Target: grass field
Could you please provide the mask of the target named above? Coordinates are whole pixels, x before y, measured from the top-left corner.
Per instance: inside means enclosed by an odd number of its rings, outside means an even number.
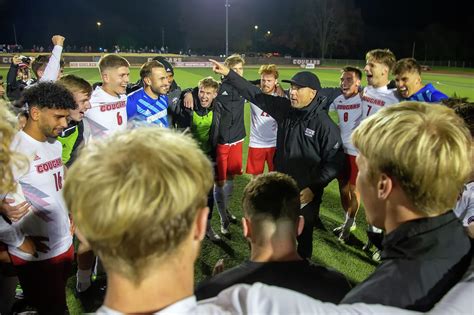
[[[343,273],[354,283],[358,283],[367,277],[376,267],[376,263],[372,261],[361,248],[367,239],[365,233],[366,226],[363,206],[359,212],[357,218],[357,229],[347,244],[340,244],[331,230],[343,222],[343,213],[339,200],[338,183],[334,181],[325,189],[321,211],[321,218],[325,228],[314,230],[313,255],[312,259],[316,262],[329,266]],[[224,258],[226,268],[233,267],[249,257],[248,246],[241,233],[241,223],[229,227],[232,235],[219,244],[214,244],[207,240],[203,242],[201,257],[196,263],[196,282],[210,275],[214,264],[220,258]],[[443,69],[442,73],[429,72],[424,74],[423,79],[427,82],[432,82],[439,89],[450,96],[455,93],[459,96],[469,97],[474,102],[474,74],[465,72],[459,73],[448,73]],[[213,76],[217,79],[210,69],[197,68],[187,69],[177,68],[175,72],[175,79],[182,88],[195,86],[200,79],[205,76]],[[236,216],[242,217],[242,211],[240,203],[243,189],[250,179],[250,175],[242,175],[236,179],[234,194],[231,203],[231,210]],[[319,77],[323,86],[337,86],[339,81],[339,71],[335,69],[317,69],[313,70]],[[78,314],[92,309],[85,309],[79,300],[73,294],[75,279],[71,278],[68,287],[68,303],[71,314]],[[86,79],[92,83],[100,80],[97,69],[66,69],[65,73],[73,73]],[[290,78],[299,69],[293,68],[284,68],[280,70],[280,79]],[[249,79],[258,79],[257,68],[249,68],[244,75]],[[219,231],[219,217],[215,210],[212,222],[214,229]],[[138,69],[131,69],[131,81],[135,82],[138,78]],[[249,106],[245,106],[245,120],[247,131],[249,124]],[[248,137],[244,145],[244,170],[245,168],[248,145]],[[0,74],[6,75],[6,69],[0,69]]]

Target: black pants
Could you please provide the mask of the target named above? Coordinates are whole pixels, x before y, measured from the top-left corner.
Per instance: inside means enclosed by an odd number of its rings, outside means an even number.
[[[312,254],[313,246],[312,242],[313,240],[313,229],[316,222],[319,218],[320,205],[322,200],[322,196],[324,188],[312,193],[314,193],[314,197],[313,201],[309,203],[304,207],[300,210],[300,214],[305,218],[304,227],[302,233],[297,237],[298,245],[297,250],[299,255],[304,258],[311,258]]]

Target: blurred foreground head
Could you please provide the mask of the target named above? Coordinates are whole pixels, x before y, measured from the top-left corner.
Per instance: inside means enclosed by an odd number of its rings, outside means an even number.
[[[139,284],[151,270],[155,269],[163,262],[184,254],[196,259],[199,252],[199,246],[205,232],[207,195],[213,184],[211,163],[190,137],[162,128],[145,128],[126,131],[112,136],[99,142],[94,142],[86,146],[75,163],[69,171],[64,190],[65,201],[72,214],[80,236],[88,242],[94,251],[103,261],[107,272],[112,272]],[[203,231],[196,234],[196,220],[205,211]]]

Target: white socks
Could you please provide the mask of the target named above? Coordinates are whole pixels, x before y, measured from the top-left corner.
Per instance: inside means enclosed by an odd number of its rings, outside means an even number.
[[[228,220],[226,212],[227,204],[226,196],[224,188],[226,186],[222,187],[217,185],[214,185],[214,197],[217,207],[221,219],[221,223],[225,222],[229,221]]]

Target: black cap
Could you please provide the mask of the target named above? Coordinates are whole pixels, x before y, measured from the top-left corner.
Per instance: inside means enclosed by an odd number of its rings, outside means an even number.
[[[165,68],[166,72],[171,72],[174,76],[174,71],[172,66],[165,58],[161,56],[158,56],[152,59],[155,60],[161,63],[162,63]]]
[[[302,71],[304,72],[299,72],[293,76],[291,80],[282,80],[282,82],[291,83],[291,84],[303,87],[308,87],[315,90],[320,90],[321,86],[319,78],[313,73],[308,71]]]

